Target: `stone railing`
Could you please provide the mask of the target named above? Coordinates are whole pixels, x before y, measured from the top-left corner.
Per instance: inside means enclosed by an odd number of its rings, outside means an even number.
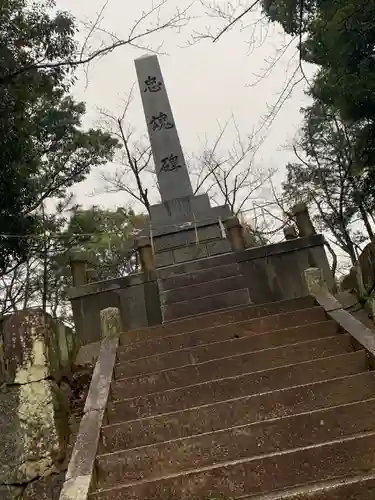
[[[375,329],[370,329],[361,321],[344,309],[344,307],[330,292],[324,277],[323,269],[318,268],[309,268],[304,271],[304,276],[309,293],[314,297],[316,301],[325,311],[328,317],[333,320],[341,327],[341,331],[349,333],[353,339],[354,346],[357,344],[360,348],[364,348],[367,353],[372,369],[375,369]]]
[[[60,496],[60,500],[84,500],[88,498],[90,489],[95,480],[94,473],[95,459],[102,425],[109,395],[121,329],[120,311],[116,308],[108,308],[101,311],[101,326],[102,338],[100,350],[93,374],[79,429],[71,456],[62,490]]]

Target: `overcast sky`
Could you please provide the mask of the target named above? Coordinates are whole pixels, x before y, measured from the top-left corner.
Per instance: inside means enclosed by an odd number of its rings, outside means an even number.
[[[196,17],[178,33],[173,28],[142,39],[143,43],[156,49],[163,42],[162,51],[167,53],[160,56],[160,62],[183,148],[187,156],[201,151],[207,138],[208,142],[213,141],[218,132],[218,123],[224,124],[233,113],[241,132],[245,136],[258,128],[270,105],[274,103],[296,64],[290,61],[294,51],[293,46],[276,65],[270,74],[257,83],[258,76],[270,65],[266,62],[276,55],[276,50],[286,42],[278,27],[265,28],[260,22],[254,30],[255,21],[259,21],[259,13],[247,18],[248,27],[243,29],[239,26],[223,36],[217,43],[206,40],[191,46],[187,43],[196,30],[204,31],[205,26],[211,26],[213,31],[223,25],[206,16],[200,1],[196,1],[190,13]],[[134,59],[144,54],[146,50],[125,46],[92,64],[87,75],[81,72],[75,90],[75,97],[86,102],[88,111],[85,125],[94,125],[99,117],[98,108],[105,108],[115,114],[121,110],[124,97],[136,80]],[[303,85],[299,84],[294,90],[290,99],[286,102],[268,131],[266,139],[256,156],[257,167],[277,168],[276,182],[280,182],[283,177],[284,165],[294,156],[283,147],[293,139],[301,120],[299,109],[308,102],[303,93]],[[109,0],[101,24],[102,29],[115,33],[119,38],[126,38],[134,24],[157,0]],[[86,205],[98,204],[109,207],[128,204],[130,200],[122,194],[92,194],[102,191],[104,184],[97,170],[90,175],[89,179],[75,188],[76,202]],[[103,5],[103,0],[57,0],[58,7],[70,11],[80,23],[94,20]],[[139,135],[145,134],[146,128],[138,88],[135,86],[135,97],[128,115],[129,122]],[[174,0],[169,0],[159,15],[159,23],[167,20],[174,12]],[[98,46],[103,39],[109,41],[105,34],[99,32],[89,41],[93,47]],[[230,148],[235,136],[230,130],[223,145]],[[144,31],[150,27],[150,22],[139,25],[138,32]],[[251,38],[258,43],[249,50],[248,42]],[[179,7],[184,1],[188,7],[188,0],[176,0]],[[104,170],[108,172],[115,166],[107,165]],[[155,15],[151,20],[154,27],[157,20]]]

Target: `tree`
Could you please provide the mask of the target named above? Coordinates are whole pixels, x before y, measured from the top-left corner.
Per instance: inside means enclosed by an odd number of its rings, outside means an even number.
[[[357,125],[350,126],[336,114],[330,114],[323,105],[315,104],[304,110],[304,123],[296,143],[293,148],[298,161],[287,165],[287,177],[283,186],[285,196],[290,204],[302,200],[307,202],[314,207],[314,220],[319,229],[329,233],[337,245],[355,262],[359,246],[366,238],[373,238],[373,232],[371,222],[371,214],[373,207],[373,199],[364,196],[364,186],[366,182],[366,171],[358,160],[356,149]]]
[[[69,67],[52,65],[55,60],[69,58],[76,50],[75,36],[76,29],[73,19],[66,13],[51,13],[51,2],[46,0],[31,4],[25,0],[5,0],[0,7],[0,113],[1,166],[0,179],[0,234],[0,272],[5,272],[14,259],[25,259],[30,253],[30,241],[26,236],[39,232],[40,220],[38,210],[47,198],[65,196],[69,187],[85,178],[92,167],[103,164],[112,158],[117,142],[109,135],[93,129],[84,132],[81,127],[82,118],[85,112],[85,104],[75,102],[69,94],[74,78],[74,71]],[[14,76],[10,79],[4,78],[10,71]],[[16,239],[3,235],[19,235]],[[40,65],[41,59],[46,64]]]
[[[2,314],[12,312],[23,308],[39,306],[51,314],[67,321],[71,320],[71,313],[66,291],[72,284],[70,265],[70,256],[73,249],[79,248],[87,252],[89,265],[94,281],[120,277],[138,270],[139,264],[134,249],[134,239],[138,231],[145,223],[145,216],[137,216],[130,210],[123,208],[112,210],[103,210],[96,206],[86,209],[76,205],[70,208],[70,197],[59,204],[53,214],[44,213],[42,234],[34,235],[34,251],[26,261],[18,264],[9,272],[0,278],[0,301]]]
[[[120,207],[115,210],[104,210],[96,206],[86,209],[76,206],[73,211],[64,235],[69,240],[76,239],[75,247],[80,247],[86,251],[90,267],[94,272],[97,279],[102,280],[124,276],[138,269],[139,265],[134,246],[136,235],[147,224],[147,217],[143,215],[136,215],[133,210]]]
[[[23,73],[33,70],[48,70],[55,69],[65,71],[69,71],[83,66],[87,70],[91,62],[101,58],[124,46],[131,46],[139,49],[157,51],[160,46],[155,49],[147,43],[149,38],[169,29],[179,31],[190,22],[189,12],[191,4],[184,8],[176,8],[174,12],[169,8],[170,4],[169,0],[150,1],[149,9],[142,8],[140,17],[130,26],[127,35],[119,35],[108,30],[102,25],[105,18],[105,11],[109,0],[104,0],[102,6],[94,20],[81,22],[82,33],[83,37],[82,44],[75,43],[73,47],[67,48],[67,53],[51,50],[42,50],[38,52],[38,57],[28,57],[27,53],[19,61],[18,65],[3,69],[0,75],[0,85],[9,83],[15,80]],[[6,24],[9,20],[9,12],[15,11],[15,19],[19,10],[29,6],[39,12],[34,19],[35,23],[34,27],[38,24],[38,20],[43,21],[43,33],[48,35],[48,24],[39,15],[42,10],[51,13],[55,8],[56,0],[5,0],[2,4],[1,11]],[[74,20],[66,13],[59,13],[56,18],[61,24],[60,29],[69,20],[74,34],[78,32],[78,22]],[[23,39],[15,40],[18,44]]]
[[[190,168],[192,177],[195,181],[195,192],[202,190],[208,193],[212,201],[216,205],[225,204],[229,206],[233,214],[238,215],[243,212],[254,211],[264,202],[263,188],[274,172],[257,167],[255,163],[255,155],[258,146],[255,141],[253,134],[242,134],[235,120],[232,116],[223,126],[219,126],[219,131],[212,143],[206,141],[202,152],[194,156]],[[229,147],[225,142],[226,134],[231,128],[236,138]]]
[[[106,191],[115,193],[119,192],[123,192],[137,203],[150,215],[151,198],[150,191],[156,192],[156,177],[153,165],[152,151],[147,137],[140,138],[134,135],[134,130],[127,121],[127,114],[133,99],[133,95],[134,85],[126,98],[123,109],[121,113],[116,115],[106,110],[101,110],[101,125],[105,133],[111,134],[113,138],[119,142],[121,148],[117,153],[115,160],[118,165],[114,173],[103,173],[102,177],[106,184]]]

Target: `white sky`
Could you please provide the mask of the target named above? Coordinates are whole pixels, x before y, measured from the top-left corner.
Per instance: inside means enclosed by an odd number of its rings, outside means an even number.
[[[218,122],[222,124],[233,114],[243,135],[249,134],[256,128],[267,111],[267,106],[275,102],[278,93],[283,89],[287,75],[291,76],[294,66],[290,65],[293,48],[282,58],[268,77],[255,85],[257,77],[267,66],[267,60],[275,56],[277,48],[286,42],[274,26],[267,31],[259,26],[253,34],[253,26],[241,30],[240,26],[223,36],[217,43],[207,40],[188,47],[186,42],[190,39],[194,29],[202,29],[211,25],[214,29],[222,25],[205,16],[205,11],[198,0],[194,4],[191,11],[196,17],[179,33],[169,29],[142,41],[156,48],[162,41],[165,54],[160,56],[160,61],[180,137],[185,154],[189,156],[202,150],[205,139],[213,141],[218,131]],[[87,117],[84,125],[94,125],[99,117],[97,108],[105,108],[114,113],[119,112],[124,96],[135,81],[134,59],[146,52],[126,45],[91,65],[87,79],[81,71],[75,90],[75,97],[87,103]],[[268,132],[267,138],[256,157],[257,167],[278,168],[276,183],[283,179],[284,167],[288,160],[293,160],[292,152],[285,151],[285,144],[291,141],[299,127],[301,119],[299,109],[308,102],[303,93],[303,84],[293,90],[291,99],[286,102]],[[109,0],[101,24],[101,28],[115,33],[120,38],[128,36],[129,31],[145,10],[149,11],[153,0]],[[131,200],[122,194],[96,194],[105,187],[98,171],[94,171],[86,181],[75,188],[76,202],[86,206],[94,204],[110,207],[127,204]],[[58,8],[71,11],[79,22],[95,19],[103,4],[103,0],[57,0]],[[138,89],[135,86],[135,98],[128,114],[129,121],[141,136],[146,130]],[[182,9],[184,1],[188,5],[187,0],[168,0],[161,14],[161,19],[167,19],[174,11],[175,1]],[[248,40],[252,37],[257,40],[258,46],[249,52]],[[105,35],[98,34],[90,42],[96,47]],[[226,135],[227,147],[231,147],[235,132]],[[260,18],[255,14],[245,20],[251,25]],[[113,166],[109,165],[103,170],[110,171]],[[143,24],[144,29],[149,29],[149,24]],[[139,32],[144,31],[141,24]]]

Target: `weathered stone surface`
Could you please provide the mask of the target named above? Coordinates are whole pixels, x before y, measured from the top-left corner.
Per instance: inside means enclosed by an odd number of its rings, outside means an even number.
[[[316,234],[315,229],[311,220],[307,206],[305,203],[299,203],[292,208],[292,215],[295,217],[297,226],[299,231],[299,236],[302,237],[310,236]]]
[[[76,366],[94,365],[98,357],[100,350],[101,345],[100,341],[84,345],[79,348],[75,361]]]
[[[131,361],[127,360],[122,363],[120,357],[115,368],[115,379],[130,377],[143,374],[151,373],[187,365],[206,362],[212,360],[248,352],[260,351],[268,348],[271,344],[274,348],[281,346],[335,335],[338,331],[337,324],[333,321],[324,321],[320,323],[291,328],[247,337],[247,336],[220,341],[205,345],[188,347],[184,349],[177,350],[162,354],[156,354]]]
[[[75,444],[66,475],[67,480],[87,475],[91,475],[93,471],[98,442],[104,413],[104,409],[100,411],[90,411],[84,415],[81,421],[79,430]]]
[[[241,375],[245,373],[253,373],[290,364],[294,364],[353,351],[349,335],[336,335],[332,337],[311,340],[290,345],[262,350],[256,352],[242,353],[227,357],[211,360],[201,363],[188,365],[162,371],[113,381],[112,386],[112,400],[122,399],[160,392],[175,388],[188,386],[214,380]]]
[[[92,478],[91,474],[86,476],[82,476],[67,480],[64,484],[60,495],[59,500],[87,500]]]
[[[197,244],[193,244],[188,246],[184,246],[174,250],[173,253],[175,263],[180,263],[192,260],[199,259],[203,258],[208,256],[208,254],[206,246],[201,244],[195,245]]]
[[[227,239],[220,239],[210,242],[208,242],[206,246],[208,255],[211,256],[218,255],[231,252],[232,250],[231,242]]]
[[[317,300],[327,312],[329,316],[334,320],[358,342],[360,346],[363,346],[373,357],[375,354],[375,340],[373,331],[368,328],[360,321],[353,316],[348,312],[341,308],[339,303],[328,293],[322,293],[315,296]]]
[[[239,273],[239,267],[237,263],[227,265],[212,267],[198,271],[178,275],[168,278],[160,280],[160,287],[164,292],[201,284],[207,282],[235,276]]]
[[[217,312],[203,316],[184,319],[179,321],[150,328],[142,328],[135,330],[130,333],[125,333],[120,336],[120,344],[124,345],[153,340],[162,337],[167,337],[181,333],[192,332],[196,330],[201,330],[213,327],[219,327],[252,319],[292,312],[293,317],[304,314],[303,310],[312,308],[316,303],[312,297],[308,296],[290,300],[268,303],[260,305],[249,305],[233,310]],[[263,318],[262,323],[267,323],[273,318]],[[303,321],[304,324],[313,320],[310,316],[307,321]],[[288,326],[293,326],[284,324],[278,328],[282,328]],[[315,321],[320,321],[316,318]]]
[[[104,487],[136,480],[155,479],[164,475],[180,473],[193,469],[198,462],[201,468],[224,462],[264,455],[318,444],[358,433],[375,430],[375,420],[373,416],[375,409],[375,398],[371,400],[298,415],[265,421],[190,437],[176,441],[171,441],[149,446],[104,455],[97,458],[97,487]]]
[[[178,289],[169,290],[163,294],[164,302],[170,304],[208,296],[235,290],[246,288],[244,277],[240,274],[224,278],[183,287]]]
[[[312,383],[346,375],[350,375],[365,371],[368,367],[368,361],[364,351],[350,353],[301,363],[243,375],[235,377],[231,377],[175,389],[162,393],[158,393],[114,402],[108,409],[108,419],[110,424],[143,418],[194,407],[224,401],[228,399],[257,393],[277,390],[283,388]]]
[[[0,499],[3,500],[21,500],[21,496],[23,491],[23,487],[15,486],[0,485]]]
[[[102,341],[101,348],[91,381],[89,390],[84,409],[85,414],[91,410],[100,410],[104,411],[106,407],[111,383],[118,345],[118,338],[107,338]]]
[[[190,228],[174,233],[167,234],[160,236],[156,236],[154,239],[154,246],[156,252],[170,249],[196,243],[196,232],[192,223]],[[197,228],[199,242],[215,239],[220,237],[220,232],[219,223]]]
[[[76,338],[75,333],[72,328],[65,326],[66,341],[69,354],[70,360],[73,361],[76,353],[76,347],[77,349],[76,342]]]
[[[197,315],[246,305],[251,303],[248,288],[243,288],[221,293],[220,293],[199,298],[165,305],[164,307],[163,316],[165,322],[169,321],[178,320],[185,317]]]
[[[120,312],[118,308],[112,307],[104,309],[100,312],[102,337],[104,338],[108,338],[119,337],[121,330],[121,321]]]
[[[59,473],[50,475],[46,477],[34,481],[27,486],[22,496],[22,500],[59,500],[60,493],[65,479],[65,472],[61,472]]]
[[[68,437],[68,424],[67,405],[64,399],[63,393],[52,380],[41,380],[26,384],[8,387],[0,394],[0,484],[22,484],[43,475],[53,464],[59,462],[64,458]]]
[[[106,453],[140,447],[232,427],[269,420],[295,414],[304,413],[308,414],[312,411],[366,400],[373,397],[375,393],[375,372],[371,371],[327,380],[276,391],[235,398],[230,395],[228,400],[174,412],[162,414],[154,417],[144,418],[107,426],[102,429],[101,452]]]
[[[318,268],[307,268],[304,272],[306,282],[309,293],[314,295],[320,293],[328,291],[327,285],[324,279],[324,274],[322,269]]]
[[[71,360],[69,350],[67,336],[67,329],[63,323],[57,323],[56,326],[57,337],[57,341],[59,352],[60,365],[64,373],[70,373],[71,364]]]
[[[176,350],[233,339],[242,338],[282,329],[316,323],[326,320],[325,312],[322,308],[314,307],[314,308],[293,312],[278,314],[265,318],[260,317],[233,323],[226,324],[189,332],[162,337],[159,338],[155,329],[155,338],[145,342],[133,345],[124,345],[118,352],[118,358],[126,361]]]
[[[375,433],[368,433],[348,437],[315,446],[297,449],[261,457],[257,456],[242,460],[233,461],[204,468],[196,468],[185,473],[162,477],[152,481],[133,482],[110,490],[98,491],[90,496],[91,500],[186,500],[216,498],[240,498],[246,495],[252,495],[261,498],[267,493],[292,487],[296,484],[300,485],[353,475],[357,471],[370,473],[375,465],[375,457],[373,450],[375,443]]]
[[[4,354],[6,361],[6,379],[7,383],[24,384],[41,380],[50,377],[59,379],[61,370],[58,339],[56,325],[50,316],[39,309],[32,310],[20,311],[13,314],[6,319],[3,326]]]
[[[154,261],[155,265],[156,268],[161,267],[172,266],[170,265],[174,264],[174,259],[173,252],[169,250],[165,251],[163,251],[156,254],[155,257]]]

